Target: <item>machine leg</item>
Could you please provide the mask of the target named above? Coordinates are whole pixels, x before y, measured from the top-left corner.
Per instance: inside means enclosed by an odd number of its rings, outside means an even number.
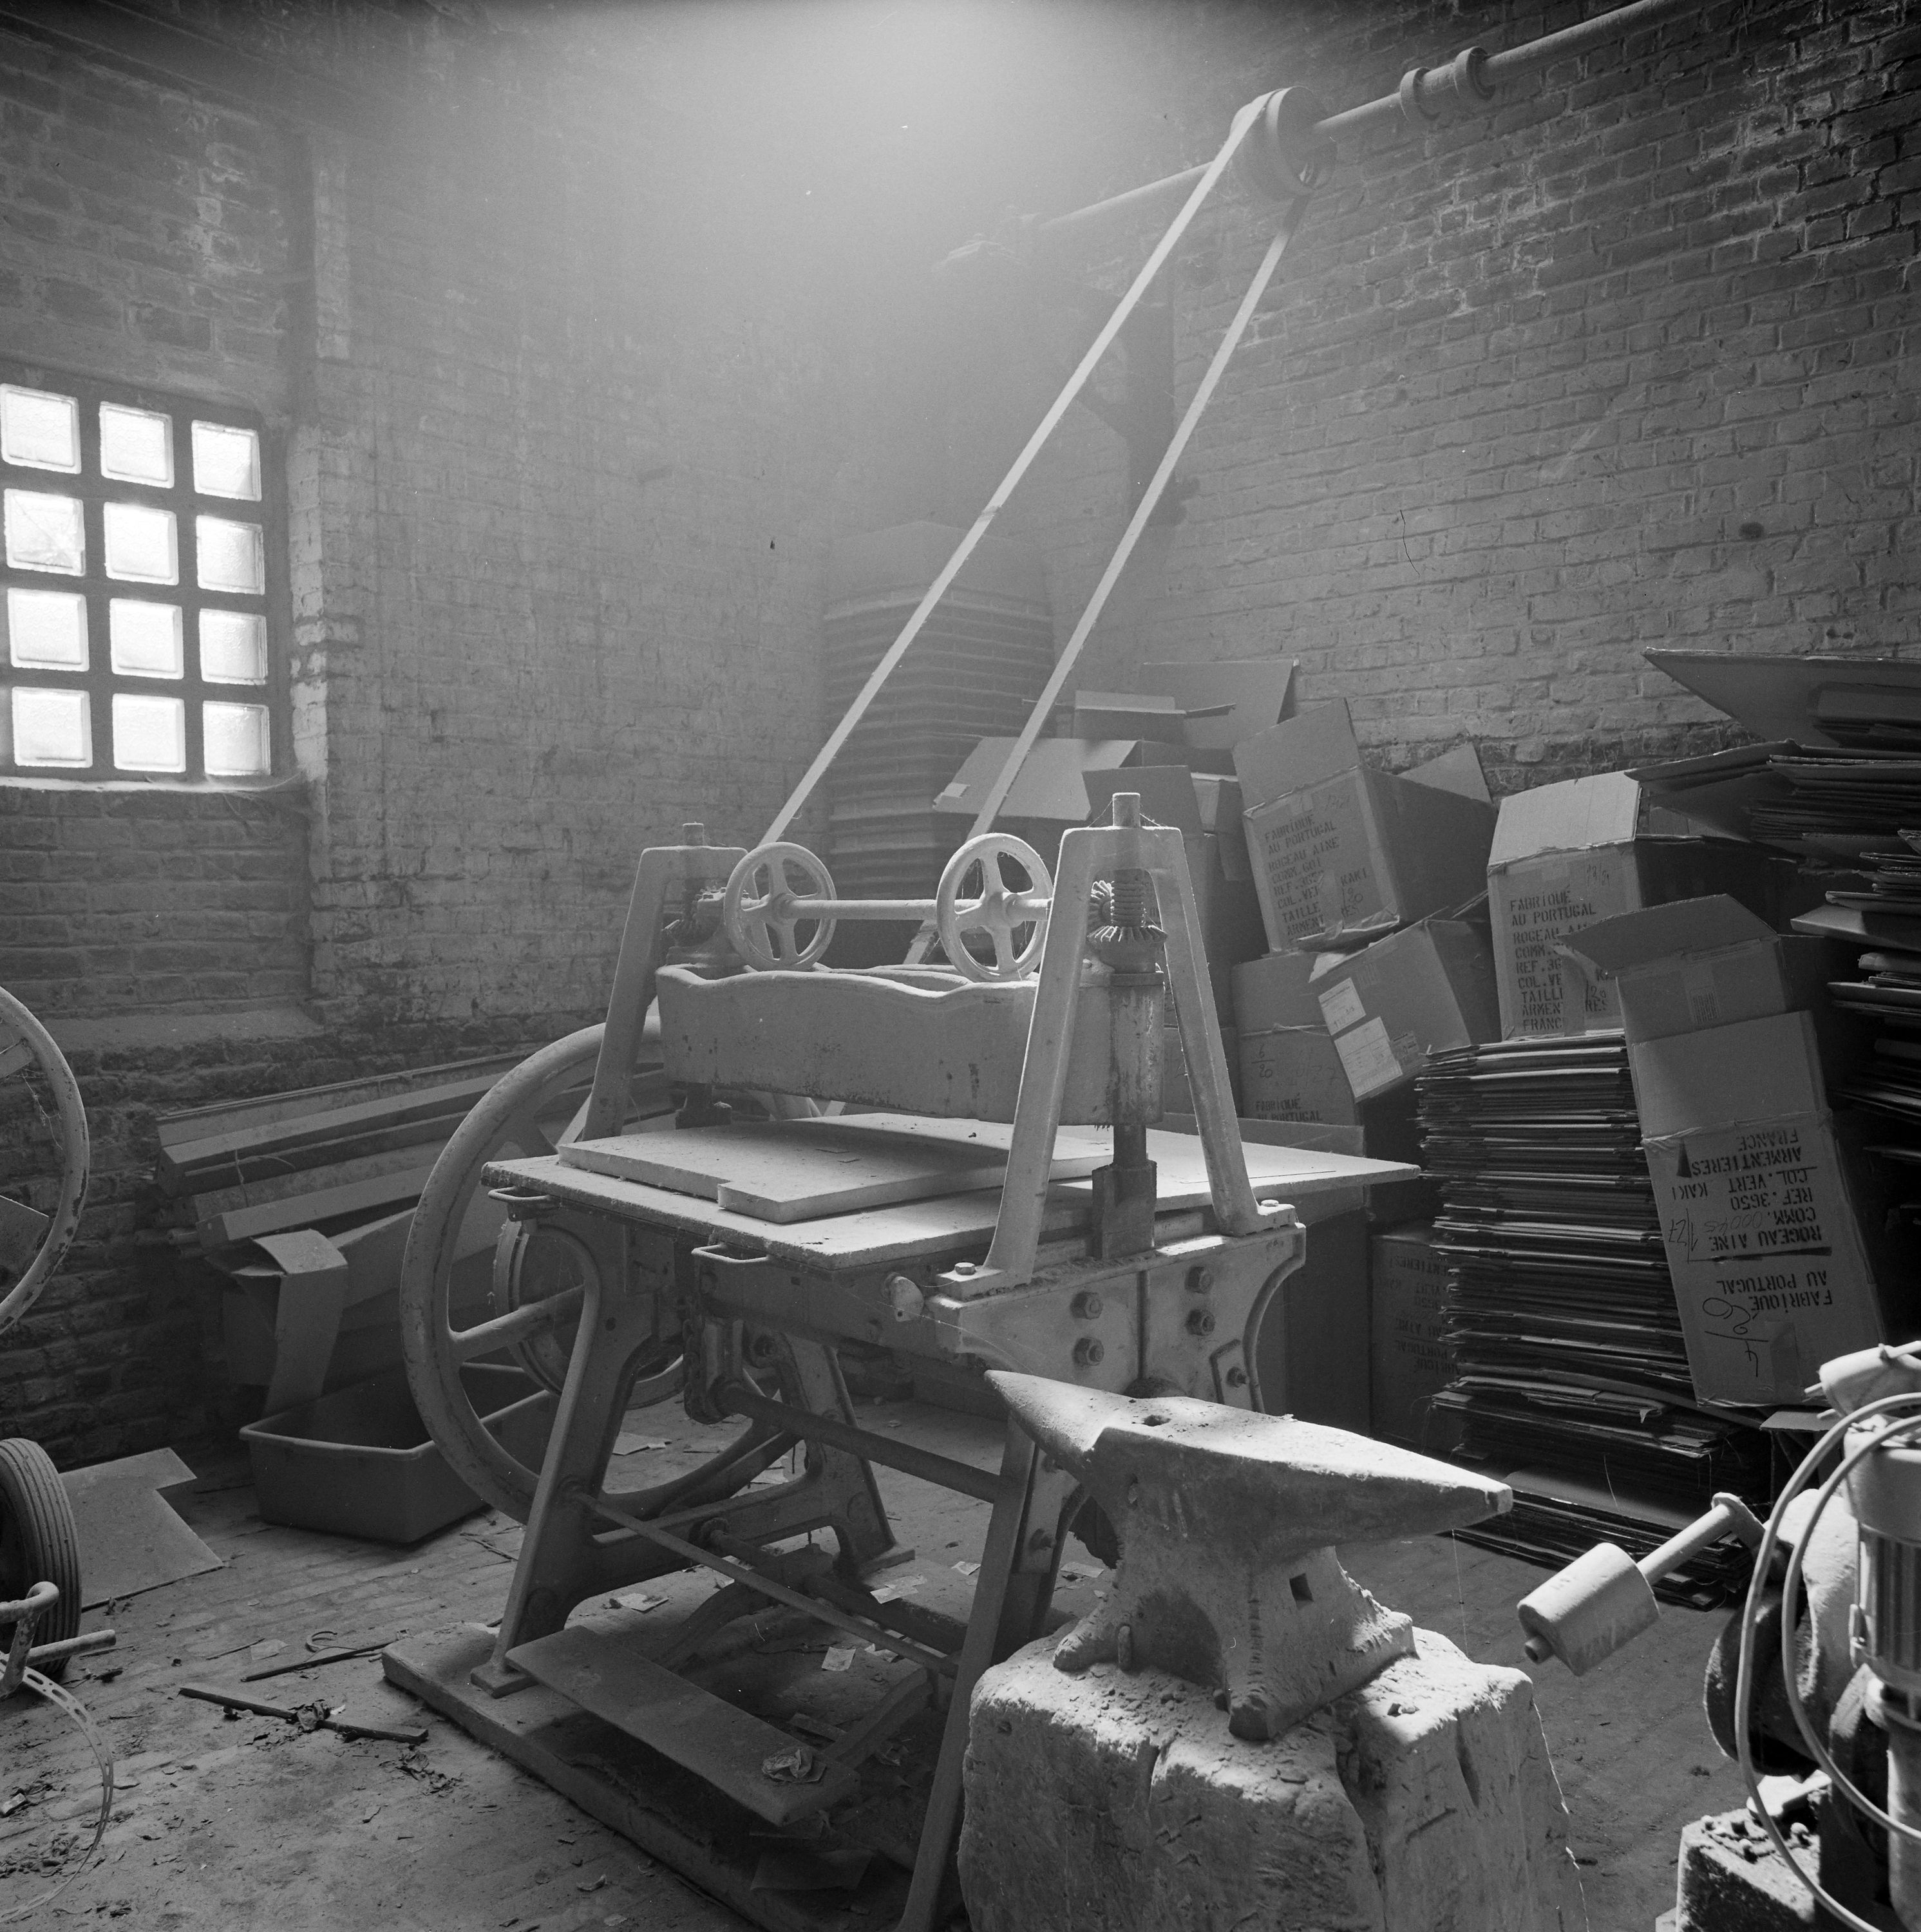
[[[604,1478],[638,1353],[658,1343],[657,1304],[653,1295],[605,1286],[597,1276],[587,1285],[575,1347],[493,1654],[472,1673],[474,1682],[497,1696],[523,1688],[531,1680],[506,1660],[512,1648],[563,1628],[572,1608],[596,1586],[588,1569],[594,1532],[603,1526],[591,1508]]]
[[[1049,1606],[1059,1557],[1064,1508],[1074,1486],[1070,1477],[1046,1468],[1032,1440],[1010,1423],[1003,1457],[1000,1491],[995,1502],[920,1834],[908,1900],[895,1932],[933,1932],[948,1883],[960,1818],[969,1708],[975,1687],[986,1669],[1040,1634]]]
[[[842,1573],[852,1582],[895,1549],[892,1531],[872,1469],[866,1462],[847,1451],[816,1443],[809,1444],[807,1481],[819,1486],[822,1515],[831,1525],[840,1547]],[[785,1340],[789,1358],[782,1367],[785,1399],[810,1413],[829,1416],[854,1426],[857,1420],[836,1356],[830,1348],[817,1342],[789,1336]]]

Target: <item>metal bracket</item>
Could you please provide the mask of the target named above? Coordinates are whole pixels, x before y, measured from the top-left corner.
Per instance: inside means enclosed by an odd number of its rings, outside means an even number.
[[[1223,1233],[1250,1235],[1278,1222],[1282,1208],[1255,1202],[1241,1148],[1212,989],[1199,948],[1199,914],[1181,835],[1173,829],[1120,824],[1071,830],[1063,836],[1053,905],[1030,1024],[998,1222],[984,1267],[942,1275],[940,1286],[962,1299],[1025,1284],[1034,1272],[1088,931],[1090,900],[1095,878],[1125,869],[1145,872],[1154,885],[1165,928],[1165,967],[1180,1040],[1185,1053],[1216,1220]]]
[[[704,885],[724,886],[737,863],[746,856],[745,848],[708,846],[698,824],[691,824],[683,831],[696,842],[677,847],[650,848],[641,856],[619,952],[601,1051],[577,1138],[600,1138],[618,1132],[627,1114],[631,1074],[647,1009],[654,999],[656,976],[666,956],[666,914],[677,892]]]

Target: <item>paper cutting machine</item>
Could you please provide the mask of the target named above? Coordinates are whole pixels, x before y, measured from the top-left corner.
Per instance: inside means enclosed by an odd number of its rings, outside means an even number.
[[[527,1528],[499,1628],[406,1641],[387,1653],[388,1673],[763,1924],[811,1924],[813,1893],[756,1890],[752,1875],[770,1844],[820,1858],[872,1853],[857,1890],[833,1900],[921,1932],[949,1908],[969,1692],[981,1671],[1045,1629],[1064,1540],[1082,1504],[1071,1476],[1010,1427],[998,1475],[858,1426],[836,1351],[860,1342],[972,1370],[1011,1370],[1106,1392],[1179,1394],[1257,1408],[1256,1330],[1304,1250],[1294,1200],[1409,1172],[1388,1164],[1240,1142],[1180,835],[1144,825],[1125,794],[1110,825],[1067,832],[1055,882],[1034,854],[998,836],[962,849],[929,906],[953,964],[836,972],[817,964],[833,919],[881,914],[836,898],[818,860],[791,845],[748,854],[693,842],[643,856],[605,1026],[545,1049],[502,1083],[451,1143],[422,1202],[406,1264],[402,1311],[416,1396],[450,1464]],[[874,1706],[832,1736],[795,1731],[695,1662],[727,1650],[729,1628],[773,1611],[884,1660]],[[881,1580],[895,1548],[876,1465],[992,1504],[968,1622],[887,1598]],[[610,1451],[632,1410],[677,1397],[698,1421],[739,1420],[740,1431],[697,1468],[646,1488],[614,1486]],[[557,1410],[544,1466],[526,1468],[489,1435],[464,1392],[461,1365],[504,1351],[553,1390]],[[467,1207],[483,1184],[507,1204],[488,1319],[457,1330],[448,1315],[451,1258]],[[667,1073],[685,1094],[675,1131],[626,1131],[628,1079],[644,1013],[657,997]],[[594,1616],[611,1592],[693,1568],[725,1582],[675,1628]],[[593,1090],[571,1138],[523,1159],[491,1159],[501,1142],[530,1149],[542,1101],[593,1060]],[[1157,1130],[1163,1000],[1170,1000],[1190,1072],[1197,1134]],[[824,1101],[872,1110],[821,1115]],[[1097,1515],[1076,1524],[1098,1546]]]

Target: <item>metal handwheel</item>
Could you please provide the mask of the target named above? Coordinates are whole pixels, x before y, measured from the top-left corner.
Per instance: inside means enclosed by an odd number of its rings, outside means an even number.
[[[415,1213],[403,1263],[399,1300],[403,1346],[410,1387],[421,1415],[451,1468],[483,1500],[523,1522],[530,1516],[540,1470],[517,1459],[486,1427],[461,1372],[467,1364],[506,1352],[551,1393],[563,1384],[593,1258],[582,1244],[535,1220],[508,1221],[497,1245],[491,1306],[486,1319],[462,1329],[452,1324],[453,1270],[463,1225],[479,1192],[484,1167],[511,1149],[527,1157],[554,1153],[556,1142],[544,1125],[593,1076],[605,1028],[596,1024],[551,1044],[509,1071],[466,1118],[437,1162]],[[683,1382],[677,1336],[653,1363],[643,1364],[627,1400],[632,1408],[677,1396]],[[623,1505],[642,1510],[740,1458],[735,1444],[667,1486],[624,1492]],[[740,1481],[749,1480],[759,1465],[740,1469]]]
[[[949,963],[965,977],[981,982],[1007,982],[1026,976],[1037,970],[1044,943],[1053,884],[1044,862],[1031,847],[1011,835],[990,832],[968,841],[955,852],[943,871],[936,892],[936,928]],[[965,940],[970,933],[986,933],[992,950],[992,959],[983,959],[969,950]],[[1005,874],[1010,862],[1027,875],[1025,886],[1010,886]],[[977,872],[980,884],[971,890],[969,882]]]
[[[775,842],[751,851],[738,863],[728,881],[723,898],[723,922],[728,937],[745,960],[757,970],[797,970],[810,966],[826,953],[836,928],[834,918],[795,908],[794,901],[807,898],[833,899],[835,886],[824,863],[806,848],[790,842]],[[811,923],[813,934],[803,944],[798,937],[800,926]],[[797,873],[803,882],[797,892],[791,880]]]

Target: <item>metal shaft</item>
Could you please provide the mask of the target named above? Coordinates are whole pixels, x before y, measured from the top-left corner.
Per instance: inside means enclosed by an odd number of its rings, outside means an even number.
[[[1511,82],[1555,61],[1574,56],[1687,9],[1691,0],[1632,0],[1632,3],[1489,57],[1481,72],[1490,87]],[[1192,188],[1205,170],[1198,166],[1041,223],[1035,232],[1050,240],[1066,239],[1082,231],[1148,209]],[[1323,118],[1312,130],[1320,139],[1337,141],[1381,123],[1403,119],[1405,110],[1399,90]],[[1459,104],[1444,76],[1447,64],[1443,62],[1424,74],[1414,88],[1415,106],[1426,118],[1437,118]]]
[[[725,1384],[718,1393],[719,1402],[727,1411],[775,1425],[811,1440],[817,1440],[935,1484],[992,1503],[998,1493],[997,1479],[992,1474],[908,1443],[895,1442],[824,1415],[796,1412],[790,1406],[772,1401],[735,1382]]]

